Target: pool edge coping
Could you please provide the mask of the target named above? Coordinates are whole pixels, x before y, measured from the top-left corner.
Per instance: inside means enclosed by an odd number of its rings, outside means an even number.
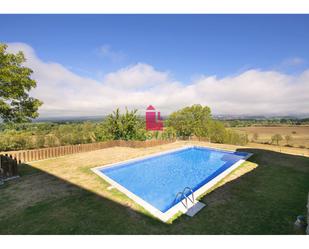
[[[102,178],[108,183],[124,194],[154,216],[164,222],[168,221],[175,215],[180,211],[185,214],[186,210],[182,202],[177,203],[177,204],[170,208],[164,213],[129,190],[106,175],[102,173],[99,169],[105,168],[104,169],[118,166],[129,163],[167,154],[171,153],[176,152],[190,148],[205,148],[213,150],[228,152],[237,152],[234,150],[219,149],[205,146],[197,145],[183,145],[182,147],[178,148],[151,154],[130,159],[114,163],[98,166],[90,169]],[[246,152],[248,155],[238,161],[225,170],[202,186],[193,192],[196,200],[199,196],[203,195],[206,191],[210,189],[221,180],[242,164],[248,160],[254,153]]]

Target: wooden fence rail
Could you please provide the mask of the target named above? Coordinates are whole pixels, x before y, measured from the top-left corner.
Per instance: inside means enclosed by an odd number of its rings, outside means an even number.
[[[4,153],[9,155],[10,157],[14,158],[18,161],[23,162],[28,162],[40,160],[62,156],[66,155],[91,151],[103,149],[105,148],[118,146],[125,147],[131,147],[135,148],[156,146],[157,145],[161,145],[173,142],[174,140],[157,140],[135,141],[131,141],[115,140],[113,141],[108,141],[96,143],[83,144],[63,146],[57,147],[53,147],[38,149],[17,151],[5,152]]]
[[[21,162],[14,158],[10,155],[6,154],[7,155],[0,155],[0,182],[7,179],[13,178],[17,176],[18,176],[18,164]]]

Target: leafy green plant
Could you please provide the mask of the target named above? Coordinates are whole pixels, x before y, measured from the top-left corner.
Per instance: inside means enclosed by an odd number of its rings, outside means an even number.
[[[143,140],[145,137],[145,132],[140,129],[144,128],[144,125],[137,115],[137,110],[129,111],[127,108],[124,114],[121,114],[119,108],[117,108],[113,113],[108,116],[105,122],[105,125],[107,128],[108,133],[111,135],[112,139],[117,140],[130,140],[137,139],[143,137]]]

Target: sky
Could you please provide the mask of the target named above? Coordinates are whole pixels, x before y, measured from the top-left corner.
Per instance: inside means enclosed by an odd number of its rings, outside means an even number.
[[[8,52],[24,51],[27,59],[25,65],[33,69],[33,77],[37,82],[37,88],[31,91],[31,95],[45,102],[40,109],[40,117],[105,115],[118,107],[136,108],[142,113],[150,103],[164,114],[168,114],[187,105],[198,104],[210,106],[214,114],[249,115],[304,115],[309,113],[309,15],[0,15],[0,42],[8,43]]]

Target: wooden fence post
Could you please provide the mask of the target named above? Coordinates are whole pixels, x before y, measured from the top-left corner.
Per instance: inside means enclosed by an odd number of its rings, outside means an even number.
[[[13,160],[12,175],[13,176],[17,176],[18,174],[18,162],[16,158]]]
[[[22,162],[25,162],[26,160],[26,152],[24,150],[22,153]]]
[[[29,151],[29,161],[32,161],[33,159],[33,151]]]
[[[29,158],[30,151],[26,151],[26,162],[29,162],[30,161]]]

